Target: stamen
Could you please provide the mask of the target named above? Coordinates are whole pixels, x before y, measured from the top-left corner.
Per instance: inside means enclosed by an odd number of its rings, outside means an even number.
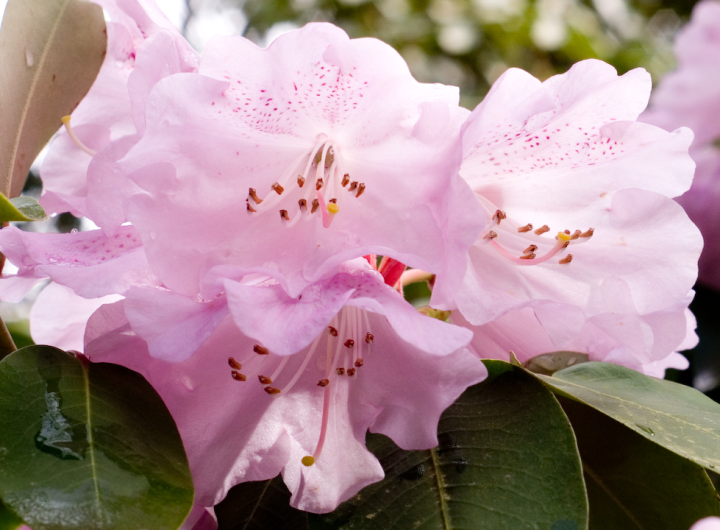
[[[550,229],[548,225],[543,225],[543,226],[535,230],[534,232],[536,235],[540,235],[550,231]]]
[[[320,190],[323,186],[324,183],[322,178],[318,178],[316,182],[316,190]]]
[[[358,358],[355,362],[354,364],[356,367],[360,367],[363,366],[364,362],[362,358]]]
[[[565,258],[560,259],[559,262],[561,264],[569,264],[572,260],[573,259],[573,255],[572,254],[568,254]]]
[[[533,244],[530,245],[530,246],[526,248],[523,252],[524,254],[533,253],[537,250],[538,250],[538,246]]]
[[[62,117],[62,123],[64,124],[69,136],[77,146],[79,148],[83,151],[91,156],[95,156],[96,152],[88,147],[78,139],[73,130],[70,123],[71,119],[70,115]]]
[[[325,161],[325,169],[327,169],[331,167],[334,161],[334,153],[332,149],[329,149]]]
[[[322,337],[322,334],[318,334],[309,349],[302,363],[289,383],[285,385],[282,391],[287,394],[292,389],[295,384],[299,379],[304,372],[307,365],[312,358]]]
[[[533,225],[528,223],[527,225],[520,227],[517,229],[519,233],[523,233],[531,231],[533,229]]]
[[[493,231],[489,231],[483,238],[483,239],[492,240],[496,238],[497,238],[497,233]]]
[[[571,235],[570,239],[573,240],[575,240],[579,238],[581,236],[582,232],[581,230],[577,230]]]
[[[518,257],[520,259],[528,260],[535,259],[536,255],[535,253],[531,252]]]
[[[256,204],[260,204],[264,201],[263,200],[259,198],[256,192],[256,189],[253,188],[249,188],[249,196],[254,200]]]
[[[355,343],[355,341],[351,339],[349,339],[345,341],[344,346],[348,348],[353,348]]]
[[[253,348],[253,351],[258,354],[262,355],[266,355],[270,354],[268,349],[257,344],[255,344]]]
[[[356,181],[352,181],[348,189],[349,192],[353,192],[358,186],[358,182]]]
[[[290,221],[290,218],[287,210],[282,209],[284,210],[280,210],[280,214],[281,218],[285,219],[286,221]]]
[[[247,205],[247,211],[253,213],[254,213],[258,210],[256,210],[251,206],[249,202],[245,204]]]
[[[347,375],[351,377],[351,376],[355,375],[356,369],[354,368],[349,368],[347,371]]]
[[[261,375],[259,375],[258,378],[260,382],[261,383],[267,385],[272,383],[272,379],[268,377]]]
[[[364,183],[360,183],[358,187],[358,192],[357,190],[356,198],[360,197],[363,193],[365,190],[366,186]]]
[[[336,329],[332,326],[328,326],[328,328],[329,334],[333,336],[333,337],[337,337],[338,335],[338,333]]]
[[[317,384],[317,386],[325,387],[329,385],[329,380],[327,379],[321,379]]]
[[[312,202],[311,214],[314,214],[317,210],[319,207],[319,201],[316,199],[315,198]]]
[[[592,237],[594,233],[594,229],[593,228],[589,228],[588,230],[580,235],[580,237],[587,238]]]
[[[229,366],[235,370],[240,370],[242,367],[241,363],[237,362],[233,357],[228,357],[228,362]]]
[[[281,390],[280,389],[269,386],[266,386],[264,389],[266,393],[270,394],[268,395],[280,394],[281,392]]]
[[[519,257],[515,257],[502,247],[494,240],[489,241],[497,251],[505,258],[519,265],[536,265],[547,261],[569,245],[570,241],[570,236],[562,232],[559,232],[557,237],[558,241],[551,250],[541,257],[537,258],[535,253],[531,252]]]
[[[304,208],[306,211],[307,207],[307,202],[305,199],[301,199],[298,201],[299,209],[303,210]]]
[[[343,177],[341,183],[342,187],[345,187],[350,181],[350,179],[349,174],[345,173]]]
[[[507,216],[506,213],[498,209],[495,213],[492,218],[492,220],[496,220],[497,218],[497,224],[499,225],[504,218],[505,220]]]
[[[339,375],[344,375],[345,371],[344,367],[340,367],[336,369],[336,374]]]
[[[368,332],[365,337],[365,342],[369,344],[372,344],[374,340],[374,335]]]
[[[299,187],[301,188],[303,187],[305,182],[305,178],[301,175],[300,174],[297,178],[297,182]]]
[[[238,381],[246,381],[247,377],[243,374],[236,371],[232,371],[231,374],[233,378],[234,379]]]

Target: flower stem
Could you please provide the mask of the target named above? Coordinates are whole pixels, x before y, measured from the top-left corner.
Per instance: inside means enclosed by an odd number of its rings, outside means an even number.
[[[17,350],[17,348],[8,329],[2,319],[0,319],[0,360]]]

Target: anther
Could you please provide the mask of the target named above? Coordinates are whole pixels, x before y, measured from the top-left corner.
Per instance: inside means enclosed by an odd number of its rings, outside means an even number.
[[[358,187],[358,192],[357,190],[356,198],[361,196],[365,190],[366,187],[364,183],[360,183]]]
[[[282,209],[284,210],[280,210],[280,216],[287,221],[291,220],[287,211],[287,210]]]
[[[347,191],[352,192],[356,190],[358,186],[358,182],[356,181],[352,181],[354,182],[351,182],[349,187]]]
[[[350,181],[350,179],[349,174],[346,173],[343,177],[342,181],[341,182],[342,187],[345,187]]]
[[[333,204],[337,204],[337,198],[331,198],[328,202]]]
[[[581,230],[577,230],[571,235],[570,239],[573,240],[575,240],[579,238],[581,236],[582,232]]]
[[[519,257],[519,259],[530,260],[535,258],[536,256],[537,255],[533,252],[530,253],[526,254],[525,254]]]
[[[336,337],[338,336],[338,331],[332,326],[328,326],[328,331],[331,336]]]
[[[328,385],[329,384],[329,380],[327,379],[321,379],[317,384],[317,386],[324,387]]]
[[[271,187],[278,195],[281,195],[284,191],[284,189],[279,183],[275,182]]]
[[[589,228],[588,230],[580,235],[580,237],[587,238],[592,237],[594,233],[594,229],[593,228]]]
[[[307,209],[307,201],[304,199],[300,199],[298,202],[299,208],[302,209]]]
[[[334,154],[332,150],[329,150],[326,156],[325,163],[325,167],[326,169],[331,167],[331,166],[334,161]]]
[[[345,371],[344,367],[340,367],[336,369],[336,374],[339,375],[344,375]]]
[[[540,235],[542,234],[550,231],[550,229],[548,225],[543,225],[543,226],[535,230],[534,232],[536,235]]]
[[[317,210],[319,207],[319,203],[318,199],[314,199],[312,202],[311,214],[314,214]]]
[[[235,370],[240,370],[242,367],[241,363],[237,362],[233,357],[228,357],[228,362],[229,366]]]
[[[352,376],[355,375],[356,369],[354,368],[348,368],[347,370],[347,374],[348,376]]]
[[[280,389],[269,386],[266,386],[264,389],[266,393],[267,393],[270,395],[276,394],[280,394],[281,392],[281,390]]]
[[[348,348],[353,348],[355,343],[354,340],[350,339],[349,339],[345,341],[344,346]]]
[[[320,190],[323,187],[324,183],[322,178],[318,178],[316,182],[316,190]]]
[[[521,233],[523,233],[531,231],[533,229],[533,225],[528,223],[527,225],[523,226],[518,228],[518,232]]]
[[[572,260],[573,259],[573,255],[572,254],[568,254],[565,258],[560,259],[559,262],[561,264],[569,264]]]
[[[564,230],[564,233],[568,235],[572,234],[571,233],[570,230],[566,230],[568,229]]]
[[[492,218],[492,220],[496,220],[497,218],[497,224],[499,225],[503,219],[506,219],[506,213],[498,209],[495,213]]]
[[[493,231],[489,231],[483,238],[484,239],[491,240],[497,238],[497,233]]]
[[[523,254],[534,253],[537,249],[538,251],[538,246],[533,244],[530,245],[530,246],[526,248],[523,252]]]
[[[362,358],[358,358],[354,363],[355,367],[359,367],[363,366],[364,362]]]
[[[254,200],[256,204],[260,204],[264,201],[258,197],[256,191],[257,190],[253,188],[249,188],[249,196]]]
[[[243,374],[236,371],[232,371],[231,374],[233,378],[234,379],[238,381],[246,381],[247,377]]]
[[[249,202],[245,204],[247,205],[247,211],[253,213],[257,211],[251,206]]]
[[[374,340],[374,335],[368,332],[365,337],[365,342],[369,344],[372,344]]]
[[[253,351],[258,354],[262,355],[266,355],[270,354],[268,349],[257,344],[253,346]]]
[[[303,187],[305,182],[305,178],[303,176],[299,175],[297,178],[297,182],[299,187],[301,188]]]
[[[259,375],[258,378],[260,382],[261,383],[267,385],[272,383],[272,382],[271,378],[261,375]]]

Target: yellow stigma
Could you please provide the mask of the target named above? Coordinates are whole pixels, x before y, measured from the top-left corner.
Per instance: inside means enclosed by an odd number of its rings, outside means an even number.
[[[327,206],[328,211],[332,214],[336,214],[339,210],[339,206],[337,204],[333,203],[329,203]]]
[[[70,115],[66,115],[61,118],[62,123],[65,125],[66,125],[70,122],[71,118],[71,116]]]
[[[567,242],[571,240],[571,235],[563,232],[558,232],[558,241],[563,242]]]
[[[312,456],[306,456],[301,459],[302,464],[308,467],[312,466],[314,464],[315,460]]]

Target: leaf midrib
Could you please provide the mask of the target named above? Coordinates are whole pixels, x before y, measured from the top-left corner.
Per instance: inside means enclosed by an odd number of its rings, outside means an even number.
[[[433,465],[434,472],[440,504],[440,509],[443,525],[444,530],[452,530],[450,522],[449,512],[445,496],[445,488],[442,479],[440,466],[435,449],[430,449],[431,460]]]
[[[584,462],[582,464],[583,470],[603,491],[621,510],[639,530],[645,530],[645,528],[634,516],[630,511],[615,495],[599,476]]]
[[[90,382],[88,366],[81,362],[83,373],[85,391],[86,411],[87,423],[86,425],[89,450],[91,471],[96,500],[96,506],[98,521],[102,521],[102,509],[97,471],[93,433],[92,425],[91,406]]]
[[[13,144],[12,154],[9,158],[8,170],[2,191],[6,197],[10,198],[14,169],[20,143],[24,130],[27,114],[34,98],[34,94],[45,63],[61,21],[64,17],[66,9],[72,0],[64,0],[43,48],[35,73],[33,77],[27,97],[24,103],[19,126]]]

